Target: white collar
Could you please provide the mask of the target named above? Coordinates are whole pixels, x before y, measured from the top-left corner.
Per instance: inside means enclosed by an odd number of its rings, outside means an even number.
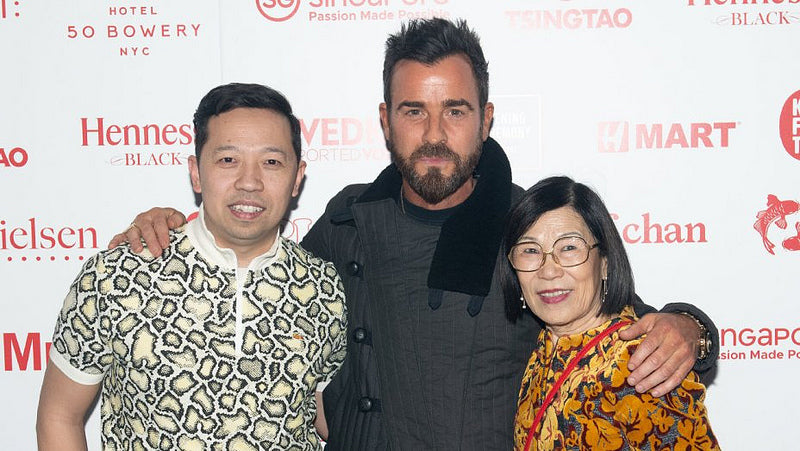
[[[219,247],[214,237],[208,229],[206,225],[203,205],[201,204],[197,218],[189,222],[186,226],[186,233],[192,244],[200,253],[208,261],[225,269],[234,270],[238,268],[238,262],[236,254],[232,249]],[[249,264],[247,269],[256,270],[261,269],[271,264],[275,261],[282,238],[278,232],[270,249],[264,253],[254,258]]]

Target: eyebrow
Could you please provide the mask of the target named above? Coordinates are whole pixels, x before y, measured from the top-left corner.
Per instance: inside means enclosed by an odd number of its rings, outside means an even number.
[[[461,98],[463,99],[449,99],[444,102],[442,106],[449,108],[454,107],[463,106],[467,107],[470,111],[474,110],[473,106],[468,100]]]
[[[578,237],[584,239],[586,238],[578,231],[569,231],[571,232],[566,232],[557,236],[554,242],[562,238],[569,237]],[[533,242],[531,243],[542,244],[538,240],[532,237],[524,235],[517,240],[516,244]]]
[[[282,149],[272,146],[268,146],[257,150],[269,153],[279,153],[283,155],[288,155],[288,152]],[[216,148],[212,149],[213,152],[236,151],[241,151],[238,147],[234,145],[223,145]]]
[[[404,108],[402,107],[409,108],[422,108],[424,105],[424,103],[419,101],[403,101],[398,104],[397,109]]]
[[[463,106],[467,107],[470,111],[475,110],[473,106],[470,102],[465,99],[461,98],[462,99],[448,99],[441,103],[443,107],[448,108]],[[418,101],[403,101],[398,104],[397,109],[406,108],[422,108],[425,106],[424,102]]]

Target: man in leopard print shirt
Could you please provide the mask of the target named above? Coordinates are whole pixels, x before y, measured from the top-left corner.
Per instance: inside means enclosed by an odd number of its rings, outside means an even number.
[[[190,157],[189,165],[193,189],[204,196],[198,219],[171,233],[170,242],[162,257],[133,253],[128,246],[102,252],[88,260],[71,286],[59,316],[41,395],[37,425],[39,449],[85,449],[84,417],[100,390],[103,449],[247,450],[252,449],[308,450],[321,448],[315,425],[325,434],[324,418],[317,406],[323,388],[340,366],[345,356],[346,316],[341,281],[333,265],[317,258],[279,235],[280,224],[303,179],[305,163],[300,160],[300,126],[282,94],[260,85],[229,84],[213,89],[203,98],[194,117],[196,156]]]

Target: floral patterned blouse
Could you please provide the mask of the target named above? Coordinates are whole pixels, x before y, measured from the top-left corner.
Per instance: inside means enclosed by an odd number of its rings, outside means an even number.
[[[642,339],[627,341],[619,340],[617,331],[601,340],[597,347],[586,354],[562,386],[545,413],[531,444],[530,450],[576,449],[629,450],[647,449],[718,450],[719,446],[710,426],[704,404],[705,387],[694,372],[690,372],[680,386],[663,396],[656,398],[647,393],[641,395],[625,382],[629,374],[626,364]],[[549,332],[544,329],[539,336],[539,347],[531,356],[523,378],[514,429],[516,450],[524,449],[530,426],[545,396],[573,357],[581,350],[582,346],[608,327],[624,319],[637,320],[631,306],[626,306],[620,315],[600,326],[584,333],[559,338],[555,347]]]

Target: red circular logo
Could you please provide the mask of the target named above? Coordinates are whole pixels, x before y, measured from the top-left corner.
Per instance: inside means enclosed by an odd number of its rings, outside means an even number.
[[[785,102],[781,111],[779,123],[780,134],[781,140],[788,154],[794,158],[800,161],[800,89],[791,95]]]
[[[256,4],[260,13],[268,20],[276,22],[281,22],[290,19],[298,11],[300,4],[300,0],[256,0]]]

